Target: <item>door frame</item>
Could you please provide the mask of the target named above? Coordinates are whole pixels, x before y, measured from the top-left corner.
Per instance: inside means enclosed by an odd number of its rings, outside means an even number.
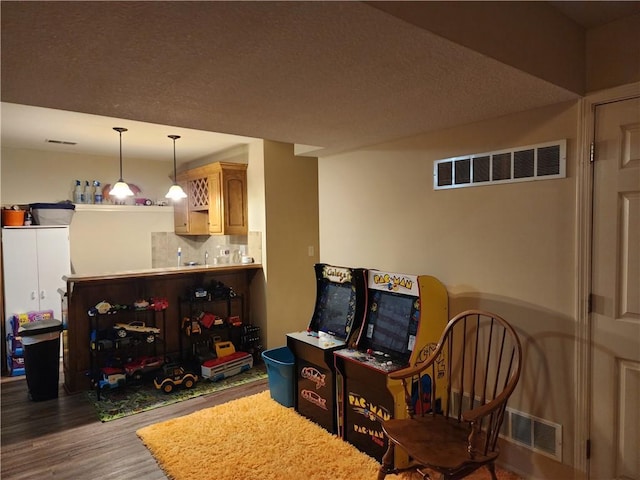
[[[591,365],[591,325],[589,304],[592,276],[593,180],[592,147],[595,136],[595,109],[599,105],[640,96],[640,81],[630,84],[589,94],[581,101],[580,122],[578,134],[576,208],[576,303],[575,307],[576,317],[575,339],[576,345],[576,379],[575,392],[576,404],[574,421],[575,429],[574,435],[575,443],[573,463],[575,471],[579,473],[580,478],[589,478],[589,461],[587,452],[590,435],[590,420],[592,404],[590,396],[592,378]]]

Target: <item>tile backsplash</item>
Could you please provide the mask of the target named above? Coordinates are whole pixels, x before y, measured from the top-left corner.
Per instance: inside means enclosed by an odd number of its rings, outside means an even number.
[[[204,266],[206,253],[208,252],[208,265],[227,263],[234,263],[235,254],[252,256],[255,263],[261,263],[262,254],[261,232],[249,232],[247,236],[181,236],[171,232],[152,232],[151,236],[152,254],[152,268],[161,268],[182,266],[186,263],[193,262]],[[180,265],[178,258],[178,248],[181,248]]]

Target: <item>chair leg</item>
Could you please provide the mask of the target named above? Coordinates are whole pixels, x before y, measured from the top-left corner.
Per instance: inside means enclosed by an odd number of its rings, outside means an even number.
[[[497,480],[497,474],[496,476],[495,466],[493,462],[489,463],[486,466],[490,473],[491,477],[492,480]]]
[[[395,445],[393,442],[389,441],[389,446],[382,459],[382,463],[378,475],[377,480],[384,480],[387,474],[394,473],[394,467]]]

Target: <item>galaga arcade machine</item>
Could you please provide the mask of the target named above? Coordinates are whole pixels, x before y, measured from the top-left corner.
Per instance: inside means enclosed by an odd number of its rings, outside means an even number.
[[[314,313],[307,331],[287,333],[287,345],[293,352],[295,359],[295,387],[296,395],[294,403],[297,412],[323,427],[331,433],[337,433],[337,417],[335,372],[333,352],[346,346],[357,334],[365,317],[366,305],[366,270],[334,266],[323,264],[316,264],[314,268],[317,282],[317,293]]]
[[[336,369],[339,416],[339,435],[365,453],[381,461],[388,444],[381,427],[381,421],[392,418],[407,418],[404,390],[401,381],[390,380],[387,374],[426,359],[430,351],[434,349],[448,321],[448,296],[445,287],[434,277],[368,270],[368,304],[366,318],[354,348],[345,349],[334,352]],[[422,399],[415,399],[417,411],[438,408],[444,398],[430,399],[432,378],[426,377],[429,384],[422,387]],[[395,467],[405,467],[408,463],[407,453],[396,448]],[[439,396],[445,390],[437,383]],[[417,398],[417,385],[413,385],[412,390]]]

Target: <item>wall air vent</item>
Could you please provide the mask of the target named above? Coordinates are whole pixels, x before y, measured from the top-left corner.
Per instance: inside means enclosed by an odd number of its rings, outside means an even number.
[[[51,139],[45,139],[45,142],[48,143],[64,145],[76,145],[77,143],[78,142],[67,141]]]
[[[566,178],[566,139],[562,140],[478,154],[449,158],[435,161],[433,173],[434,179],[434,190],[457,188],[485,185],[562,178]]]

